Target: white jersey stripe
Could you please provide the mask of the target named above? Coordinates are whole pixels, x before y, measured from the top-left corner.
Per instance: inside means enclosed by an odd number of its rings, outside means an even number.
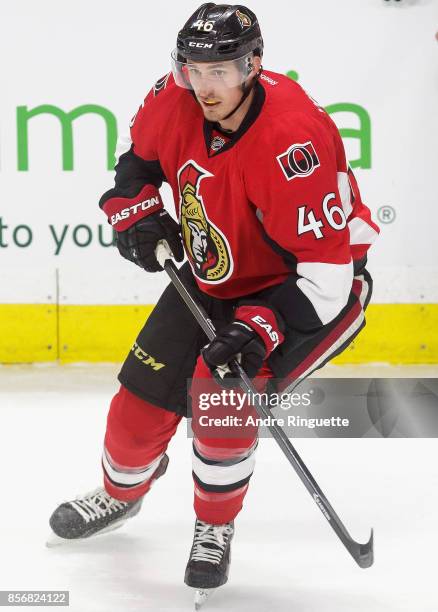
[[[353,245],[364,244],[368,245],[372,244],[377,237],[378,237],[378,233],[365,221],[359,217],[354,217],[348,224],[349,229],[350,233],[350,244]]]
[[[347,172],[338,172],[337,175],[338,185],[338,189],[343,209],[347,219],[348,219],[353,210],[353,207],[351,203],[351,191]]]
[[[302,278],[298,278],[297,285],[310,301],[322,323],[326,324],[335,318],[346,304],[351,290],[353,279],[353,262],[346,264],[337,264],[310,262],[297,263],[297,272]]]
[[[132,145],[132,142],[130,134],[126,133],[119,136],[117,140],[115,158],[116,156],[116,165],[119,161],[119,158],[125,153],[129,151]]]

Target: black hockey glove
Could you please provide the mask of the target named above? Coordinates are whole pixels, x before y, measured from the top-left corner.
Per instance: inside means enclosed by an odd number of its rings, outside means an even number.
[[[141,219],[124,231],[117,232],[116,245],[121,255],[125,258],[143,268],[148,272],[156,272],[164,270],[160,264],[159,264],[155,255],[155,250],[160,240],[165,240],[169,247],[175,260],[181,262],[184,258],[184,253],[180,235],[180,227],[165,210],[160,210]]]
[[[239,322],[234,322],[221,330],[210,344],[202,350],[202,355],[217,382],[222,386],[226,388],[236,386],[236,378],[238,378],[238,374],[229,363],[233,358],[237,358],[248,376],[254,378],[262,366],[266,355],[266,348],[261,338],[250,327],[243,323]]]
[[[259,305],[245,305],[237,308],[235,314],[235,321],[219,331],[216,337],[202,352],[204,360],[210,369],[217,382],[224,387],[235,387],[238,374],[229,363],[233,358],[238,360],[249,378],[254,378],[262,367],[264,361],[277,346],[283,341],[284,337],[280,329],[284,325],[269,308]]]

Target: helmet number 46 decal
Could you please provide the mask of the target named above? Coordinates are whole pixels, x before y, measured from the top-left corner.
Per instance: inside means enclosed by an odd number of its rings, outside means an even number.
[[[314,211],[311,209],[307,211],[307,206],[301,206],[297,208],[298,216],[298,223],[297,234],[301,235],[310,231],[314,233],[316,240],[320,239],[324,237],[321,228],[324,228],[324,222],[320,219],[316,219]],[[330,208],[328,207],[330,200],[337,199],[335,193],[329,193],[324,198],[322,206],[324,216],[329,226],[336,230],[341,230],[345,228],[347,224],[347,220],[344,211],[340,206],[334,205]]]
[[[194,29],[195,27],[199,31],[209,32],[212,31],[214,26],[214,22],[210,20],[205,21],[203,20],[197,20],[193,25]]]

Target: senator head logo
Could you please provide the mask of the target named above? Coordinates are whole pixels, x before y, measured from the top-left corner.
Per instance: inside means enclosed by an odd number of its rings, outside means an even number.
[[[201,281],[209,283],[222,282],[228,278],[232,272],[233,264],[230,247],[226,238],[216,226],[211,222],[206,213],[202,196],[200,192],[200,184],[203,178],[214,176],[196,164],[193,160],[189,160],[178,170],[178,182],[180,197],[180,215],[183,243],[194,273]]]
[[[304,143],[297,143],[290,146],[287,151],[276,157],[285,176],[288,181],[298,177],[306,177],[313,173],[316,168],[320,166],[320,162],[313,145],[311,141]]]
[[[236,10],[236,15],[242,28],[243,29],[251,26],[252,22],[248,15],[244,14],[240,10]]]

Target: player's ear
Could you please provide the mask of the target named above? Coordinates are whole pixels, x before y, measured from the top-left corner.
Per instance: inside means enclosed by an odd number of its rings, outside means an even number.
[[[250,75],[251,76],[255,76],[260,70],[262,64],[261,63],[261,59],[259,56],[255,55],[251,60],[251,64],[252,68]]]

